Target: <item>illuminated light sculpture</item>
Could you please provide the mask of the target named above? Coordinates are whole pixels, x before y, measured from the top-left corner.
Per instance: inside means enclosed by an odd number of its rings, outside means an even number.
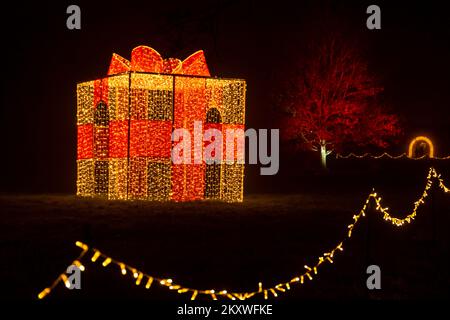
[[[203,51],[198,51],[182,61],[173,58],[163,59],[157,51],[147,46],[139,46],[133,49],[130,61],[113,53],[107,77],[77,84],[77,196],[99,196],[111,199],[138,199],[164,201],[168,200],[185,201],[207,199],[216,199],[232,202],[243,201],[243,184],[244,166],[236,150],[233,159],[225,158],[225,151],[220,164],[209,164],[203,158],[201,163],[185,164],[175,164],[170,160],[173,146],[171,137],[173,130],[183,128],[193,133],[195,121],[201,121],[204,130],[211,128],[219,129],[224,133],[229,129],[244,130],[246,84],[244,80],[216,78],[210,77]],[[198,150],[198,141],[191,139],[192,150]],[[209,142],[200,141],[202,151]],[[226,149],[226,138],[222,150]]]
[[[428,157],[430,158],[434,158],[434,146],[432,142],[428,137],[422,136],[418,136],[411,141],[409,145],[408,152],[408,157],[410,158],[414,158],[415,156],[415,152],[419,143],[425,143],[428,147]]]

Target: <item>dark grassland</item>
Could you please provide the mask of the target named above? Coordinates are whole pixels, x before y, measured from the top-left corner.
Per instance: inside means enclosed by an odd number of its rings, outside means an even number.
[[[304,270],[303,265],[315,263],[317,256],[332,248],[346,236],[346,228],[373,187],[383,196],[383,205],[389,207],[393,215],[402,217],[410,212],[414,202],[422,193],[428,168],[432,165],[442,174],[446,184],[450,186],[450,161],[374,160],[335,160],[330,163],[330,174],[298,175],[281,174],[280,178],[288,182],[265,193],[246,194],[244,203],[232,204],[217,202],[170,203],[112,201],[79,198],[73,195],[14,195],[4,194],[0,196],[0,217],[2,234],[0,238],[1,264],[0,269],[1,293],[2,299],[35,300],[40,290],[49,285],[81,251],[74,244],[76,240],[81,240],[111,256],[156,276],[173,278],[177,282],[190,287],[253,290],[260,280],[268,286],[289,279]],[[434,186],[425,205],[421,207],[413,224],[400,228],[384,223],[380,215],[370,208],[368,218],[362,220],[350,241],[345,244],[343,253],[337,256],[334,264],[323,267],[316,278],[279,297],[285,301],[313,300],[338,300],[447,299],[450,285],[448,269],[450,196]],[[104,269],[99,262],[92,264],[89,257],[84,261],[87,269],[82,278],[82,290],[67,290],[60,286],[49,296],[50,300],[80,300],[137,299],[185,301],[189,298],[161,288],[156,284],[150,291],[136,286],[130,276],[123,277],[117,268],[110,266]],[[380,265],[382,273],[382,290],[370,292],[366,289],[366,267],[370,264]]]

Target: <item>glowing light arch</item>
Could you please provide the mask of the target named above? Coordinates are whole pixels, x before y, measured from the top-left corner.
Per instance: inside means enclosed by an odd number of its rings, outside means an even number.
[[[428,145],[429,149],[429,154],[427,155],[431,158],[435,157],[434,156],[434,146],[432,142],[428,137],[423,136],[419,136],[415,138],[410,142],[408,152],[408,156],[409,158],[413,158],[413,153],[415,145],[420,142],[424,142]]]

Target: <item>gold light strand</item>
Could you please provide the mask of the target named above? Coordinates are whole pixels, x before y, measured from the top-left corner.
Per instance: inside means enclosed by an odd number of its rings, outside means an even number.
[[[421,196],[414,204],[412,212],[403,218],[396,218],[391,216],[387,208],[382,207],[381,198],[374,190],[369,194],[364,204],[359,213],[353,216],[353,222],[347,226],[348,232],[346,238],[338,243],[333,249],[324,253],[318,257],[316,264],[312,265],[304,265],[305,272],[293,277],[290,281],[278,283],[272,287],[263,287],[262,281],[258,283],[258,290],[247,292],[232,292],[225,290],[218,290],[212,289],[206,290],[202,290],[186,287],[175,283],[171,278],[160,278],[149,275],[141,271],[122,262],[117,261],[94,248],[90,250],[87,245],[77,240],[76,245],[82,249],[80,256],[71,263],[76,265],[82,266],[80,261],[89,250],[94,254],[90,261],[95,260],[100,257],[104,258],[102,265],[105,267],[110,264],[117,266],[123,275],[126,275],[126,270],[131,270],[134,279],[138,286],[144,278],[148,279],[144,288],[149,289],[154,280],[162,286],[181,294],[186,293],[191,293],[191,300],[195,300],[199,294],[208,296],[214,300],[218,299],[218,296],[228,298],[231,300],[244,300],[249,299],[257,295],[262,295],[264,299],[269,299],[269,292],[272,297],[278,297],[279,293],[284,293],[291,289],[291,285],[304,285],[305,279],[312,280],[314,279],[312,275],[316,276],[320,266],[326,263],[333,264],[336,253],[344,251],[344,241],[348,240],[352,236],[352,232],[361,218],[366,216],[366,211],[371,200],[375,202],[376,206],[375,210],[381,213],[383,220],[395,226],[399,227],[412,222],[417,214],[417,209],[423,204],[428,196],[428,191],[432,186],[434,181],[438,181],[440,189],[446,193],[450,192],[449,188],[445,186],[444,181],[434,168],[430,168],[427,178],[425,188]],[[62,281],[67,283],[67,276],[63,273],[58,276],[51,286],[46,288],[38,294],[38,298],[42,299],[49,295],[51,291],[58,283]]]
[[[92,262],[96,262],[96,261],[101,254],[99,251],[95,251],[95,252],[91,259]]]
[[[361,159],[365,158],[380,159],[384,158],[397,159],[405,158],[406,159],[417,160],[428,159],[428,155],[424,155],[416,158],[409,157],[407,153],[402,153],[398,155],[392,155],[388,153],[385,152],[379,155],[373,155],[369,153],[365,153],[360,155],[358,155],[354,153],[350,153],[346,155],[336,154],[336,158],[339,159],[345,159],[354,158]],[[442,157],[433,156],[431,159],[444,160],[450,160],[450,155]]]

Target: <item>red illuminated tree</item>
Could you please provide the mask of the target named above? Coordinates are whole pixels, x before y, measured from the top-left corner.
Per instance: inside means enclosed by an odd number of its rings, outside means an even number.
[[[345,146],[351,145],[384,147],[388,146],[391,139],[400,133],[398,118],[394,115],[387,114],[379,104],[379,94],[383,89],[376,84],[375,79],[370,73],[366,64],[355,47],[349,45],[337,36],[331,36],[313,46],[306,59],[302,59],[302,65],[295,70],[296,74],[290,78],[284,96],[283,103],[284,109],[288,115],[285,122],[285,137],[303,145],[314,151],[320,152],[323,167],[326,167],[326,158],[331,152],[341,150]]]

